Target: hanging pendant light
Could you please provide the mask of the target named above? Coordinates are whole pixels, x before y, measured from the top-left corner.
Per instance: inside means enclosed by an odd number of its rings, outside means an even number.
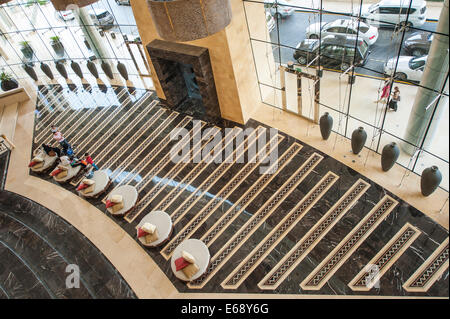
[[[45,63],[41,62],[41,63],[40,67],[43,72],[52,80],[54,80],[54,76],[52,72],[50,67]]]
[[[112,71],[110,64],[105,62],[106,61],[102,61],[101,66],[101,67],[104,72],[110,79],[114,79]]]
[[[23,68],[28,75],[35,81],[38,81],[37,75],[33,67],[28,64],[24,64],[23,67]]]
[[[98,1],[99,0],[51,0],[52,3],[56,11],[63,11],[68,10],[68,6],[71,5],[75,5],[81,8],[94,3]]]
[[[128,78],[128,73],[125,65],[119,61],[118,60],[117,68],[122,77],[127,81],[128,81],[129,77]]]
[[[222,30],[231,22],[232,14],[231,6],[229,0],[180,0],[166,1],[146,0],[157,31],[161,38],[171,41],[190,41],[207,37]]]
[[[83,74],[80,66],[77,62],[73,61],[71,63],[71,67],[72,69],[75,73],[80,79],[83,79]]]
[[[96,66],[93,62],[89,60],[87,63],[87,67],[88,69],[95,78],[98,79],[99,77],[99,76]]]
[[[61,63],[60,62],[56,62],[55,65],[56,68],[61,75],[62,76],[67,80],[68,79],[68,75],[64,65]]]

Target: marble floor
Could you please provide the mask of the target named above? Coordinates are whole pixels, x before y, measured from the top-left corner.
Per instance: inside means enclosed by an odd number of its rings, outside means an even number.
[[[270,295],[373,296],[448,297],[448,230],[403,200],[351,168],[307,144],[281,132],[274,136],[269,134],[270,127],[251,119],[244,128],[236,124],[236,130],[255,128],[254,135],[265,136],[264,149],[268,158],[276,150],[279,155],[272,174],[260,174],[259,169],[267,163],[247,161],[240,163],[235,155],[245,154],[257,141],[250,135],[236,144],[243,145],[221,163],[191,160],[197,153],[207,147],[207,140],[188,141],[197,147],[186,155],[189,161],[173,163],[168,156],[176,141],[170,139],[171,132],[182,127],[190,132],[199,129],[203,132],[215,125],[166,108],[160,104],[154,92],[117,86],[52,86],[38,87],[32,150],[44,142],[54,143],[49,133],[49,126],[56,123],[79,155],[89,150],[100,169],[106,169],[113,182],[108,192],[118,185],[134,185],[139,191],[139,201],[135,208],[123,218],[112,217],[104,208],[104,196],[88,201],[136,241],[136,226],[144,215],[155,209],[167,211],[176,227],[168,243],[157,249],[142,248],[160,268],[179,293],[213,295],[226,293]],[[188,238],[200,238],[209,248],[211,261],[206,274],[187,285],[176,278],[170,268],[170,257],[179,243]],[[58,186],[75,194],[76,181]],[[219,126],[220,132],[217,137],[226,143],[226,130]],[[53,184],[50,176],[30,174]],[[372,280],[375,271],[377,280]]]

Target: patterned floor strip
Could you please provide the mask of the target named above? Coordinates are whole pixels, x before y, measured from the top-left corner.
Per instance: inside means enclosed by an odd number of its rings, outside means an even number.
[[[300,285],[301,288],[305,290],[320,290],[334,274],[350,257],[364,241],[393,210],[397,206],[398,202],[386,194],[358,224],[333,250],[311,273]]]
[[[279,206],[288,196],[308,175],[321,161],[323,157],[317,153],[313,153],[308,160],[303,163],[295,172],[264,204],[241,228],[236,234],[231,237],[228,241],[211,259],[210,264],[204,274],[196,280],[189,283],[188,287],[192,289],[198,289],[203,287],[223,266],[234,254],[237,249],[242,245],[244,239],[253,234],[258,228]]]
[[[268,169],[275,172],[272,174],[264,174],[260,176],[256,182],[251,185],[251,186],[216,222],[200,239],[207,245],[210,246],[225,230],[246,208],[263,190],[282,170],[302,148],[301,144],[295,143],[289,147],[289,149]]]
[[[449,267],[449,238],[447,237],[439,246],[427,260],[423,263],[421,267],[417,269],[411,277],[404,283],[403,288],[408,292],[427,292],[432,285],[436,282]]]
[[[209,203],[205,205],[179,233],[162,249],[161,253],[166,259],[170,258],[176,247],[184,240],[188,238],[198,229],[199,225],[210,216],[245,179],[249,176],[252,171],[258,167],[262,160],[268,156],[274,148],[274,143],[278,143],[285,138],[280,135],[275,136],[266,144],[264,149],[262,149],[250,159],[246,165],[221,189]],[[192,204],[187,211],[192,208]],[[262,157],[264,153],[266,155]]]
[[[62,100],[57,100],[56,103],[50,103],[43,108],[43,110],[39,111],[39,122],[36,127],[36,131],[38,131],[42,129],[44,125],[45,125],[49,126],[51,121],[57,121],[57,119],[51,120],[52,116],[55,115],[55,111],[56,109],[60,109],[63,111],[73,108],[70,106],[68,106],[64,108],[64,104],[67,102],[65,98]],[[64,92],[59,93],[63,95]],[[50,109],[52,108],[53,110]]]
[[[210,163],[202,159],[177,185],[177,186],[172,189],[160,202],[156,204],[153,210],[166,210],[166,208],[170,206],[177,197],[183,190],[190,185],[192,181],[196,179],[208,166]],[[235,135],[237,132],[241,133],[243,129],[236,127],[231,131],[227,132],[227,136],[225,137],[226,145],[222,147],[222,144],[216,145],[213,150],[213,154],[217,154],[214,158],[222,154],[221,150],[226,148],[230,143],[233,143],[233,139],[228,138],[231,134]],[[145,210],[145,207],[140,208]],[[148,201],[147,205],[150,203]]]
[[[105,168],[109,168],[114,163],[118,161],[123,154],[131,148],[133,143],[124,143],[116,153],[113,156],[109,156],[105,163],[104,158],[112,151],[108,148],[104,148],[96,157],[97,163]],[[134,141],[138,140],[147,130],[151,129],[153,124],[164,114],[166,113],[166,110],[161,108],[143,125],[136,131],[134,131],[133,136],[128,140]],[[137,121],[134,126],[130,126],[130,129],[134,129],[136,125],[140,121]],[[124,136],[130,132],[128,130],[122,134]],[[118,143],[117,139],[113,139],[113,142]]]
[[[44,119],[51,115],[52,114],[51,110],[53,106],[66,102],[66,100],[60,100],[60,97],[64,95],[64,90],[62,90],[55,95],[51,95],[37,103],[43,107],[39,111],[39,112],[41,116],[40,118]],[[42,102],[45,100],[49,101],[45,104]]]
[[[85,151],[92,154],[96,153],[100,145],[106,140],[110,138],[113,134],[117,132],[120,127],[122,123],[130,119],[130,118],[136,114],[130,112],[131,110],[124,114],[122,118],[117,121],[117,123],[113,123],[109,129],[94,143]],[[148,99],[151,98],[151,94],[146,94],[142,99],[137,102],[138,109],[141,105],[145,106],[144,110],[135,117],[120,133],[121,137],[122,136],[126,135],[132,127],[133,127],[144,117],[151,111],[155,108],[158,103],[156,100],[151,101],[151,104],[145,105]],[[116,135],[119,136],[119,134]]]
[[[171,158],[172,154],[168,152],[155,164],[152,163],[154,157],[158,154],[168,146],[171,139],[164,145],[160,143],[159,145],[154,148],[154,150],[158,149],[160,152],[154,152],[153,158],[148,158],[144,157],[143,159],[133,170],[136,174],[134,175],[141,175],[141,173],[148,164],[152,167],[142,178],[135,186],[139,192],[145,185],[168,164],[171,162]],[[183,148],[187,145],[190,145],[193,141],[194,131],[202,129],[206,124],[206,122],[200,121],[196,121],[193,128],[189,132],[188,134],[181,139],[178,143],[180,143],[180,147]],[[201,146],[201,139],[195,145]],[[128,183],[130,183],[133,179],[132,177]]]
[[[126,112],[121,115],[121,108],[118,108],[115,110],[106,118],[100,123],[95,123],[95,128],[89,132],[89,135],[82,141],[77,145],[77,149],[80,151],[87,147],[91,142],[104,128],[108,126],[108,125],[112,127],[116,126],[120,126],[124,121],[137,111],[141,106],[144,101],[150,97],[148,96],[139,101],[135,102]],[[106,133],[102,133],[100,140],[101,139],[105,138]],[[88,131],[90,127],[83,128],[84,132]],[[76,140],[72,143],[75,143],[79,140]],[[82,134],[80,138],[84,135]]]
[[[371,185],[360,178],[327,212],[297,243],[280,261],[258,284],[259,288],[265,290],[274,290],[282,283],[307,255],[334,226],[354,205],[369,188]]]
[[[164,149],[171,141],[171,133],[165,135],[162,139],[150,152],[146,154],[134,168],[129,170],[128,174],[121,178],[116,186],[117,187],[126,183],[133,179],[137,175],[138,175],[142,168],[149,164],[157,155],[161,153]],[[132,156],[127,158],[124,162],[129,164],[116,171],[111,174],[111,180],[115,180],[119,178],[123,171],[125,171],[138,157],[141,152],[135,150],[134,157],[131,153]],[[161,136],[166,133],[164,133],[164,129],[169,126],[170,122],[171,124],[179,114],[172,113],[161,126],[161,129],[154,130],[160,133],[154,135],[154,140],[157,136]],[[171,132],[185,126],[192,120],[189,116],[189,118],[185,117],[184,119],[173,128]],[[146,141],[145,144],[139,145],[140,150],[144,152],[146,146],[148,146],[152,141]],[[201,122],[202,127],[207,123]],[[169,153],[165,155],[171,155]]]
[[[120,110],[121,106],[119,105],[111,104],[108,106],[104,107],[103,106],[99,112],[98,107],[91,108],[87,111],[81,116],[79,118],[75,123],[70,125],[69,129],[66,130],[64,124],[60,125],[60,129],[61,129],[64,135],[72,145],[75,143],[74,137],[71,135],[75,133],[77,135],[83,132],[85,132],[84,127],[82,130],[78,130],[80,126],[87,118],[92,125],[96,123],[98,119],[108,111],[115,108]],[[45,141],[46,144],[50,143],[52,139],[52,136],[49,136]],[[56,147],[57,143],[55,140],[52,145]],[[121,94],[125,94],[127,90],[122,90]],[[96,114],[94,117],[90,118],[91,114]]]
[[[166,186],[171,184],[171,183],[178,174],[188,163],[192,162],[195,157],[202,152],[202,151],[207,145],[211,141],[219,134],[221,133],[220,128],[214,127],[216,130],[214,135],[209,136],[209,138],[203,141],[203,139],[195,145],[190,149],[189,154],[186,154],[162,177],[159,180],[155,185],[148,189],[146,193],[137,204],[138,208],[141,204],[152,201],[160,192],[164,190]],[[133,222],[140,214],[143,210],[138,210],[136,209],[129,213],[125,218],[129,223]],[[150,179],[143,187],[147,186],[147,184],[153,179]],[[200,147],[196,147],[199,144]],[[186,158],[189,155],[189,159]]]
[[[139,155],[141,153],[145,150],[148,145],[160,135],[164,133],[164,128],[168,126],[179,114],[178,112],[172,112],[166,120],[156,129],[150,134],[146,141],[137,147],[123,162],[129,164],[124,166],[120,166],[110,175],[112,181],[124,171]],[[170,141],[170,134],[167,134],[159,143],[158,145],[153,148],[151,152],[147,154],[145,158],[139,163],[141,164],[145,160],[144,164],[148,164],[154,157],[160,153],[163,149],[162,145],[167,145]],[[185,126],[192,121],[192,117],[186,115],[174,128],[174,130]],[[120,181],[115,187],[118,187],[126,182],[127,182],[129,176],[132,177],[137,173],[131,174],[136,171],[133,169],[123,178]],[[105,202],[108,195],[103,198],[102,202]]]
[[[368,263],[354,278],[348,285],[353,291],[370,291],[372,288],[380,279],[401,256],[420,235],[422,233],[417,228],[408,223],[406,223],[394,236]],[[373,271],[376,271],[376,278],[374,275]]]
[[[294,226],[306,215],[339,178],[337,175],[332,172],[328,172],[305,196],[271,231],[234,270],[230,274],[220,285],[225,289],[237,289],[242,283],[255,269],[281,240],[283,240],[284,236],[291,231]],[[241,246],[245,244],[245,238],[240,245]]]
[[[251,146],[256,145],[258,138],[261,134],[266,134],[266,129],[258,125],[258,128],[250,133],[247,138],[243,141],[241,145],[237,145],[233,152],[224,159],[223,161],[188,197],[170,214],[174,224],[178,224],[188,211],[210,188],[213,184],[220,180],[221,177],[236,163],[237,159],[243,156]]]
[[[152,210],[163,210],[170,205],[180,192],[184,190],[188,186],[190,181],[194,180],[203,170],[209,164],[202,160],[178,183]],[[138,203],[135,210],[136,214],[141,214],[151,202],[153,198],[145,197]],[[239,128],[235,128],[231,131],[227,132],[226,136],[222,140],[222,144],[214,146],[214,154],[216,154],[218,149],[221,148],[223,141],[228,142],[225,147],[234,140],[228,138],[236,132],[243,131]]]

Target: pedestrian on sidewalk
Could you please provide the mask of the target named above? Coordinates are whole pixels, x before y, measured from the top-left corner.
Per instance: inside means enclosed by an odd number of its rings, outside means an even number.
[[[86,152],[85,155],[85,159],[88,164],[91,164],[94,169],[94,170],[98,170],[99,169],[97,165],[94,162],[92,158],[89,153]]]
[[[63,135],[55,125],[52,125],[51,127],[51,131],[53,135],[53,139],[55,139],[60,144],[63,149],[63,153],[66,154],[73,153],[71,146],[66,140]]]
[[[392,96],[389,102],[389,108],[395,110],[393,111],[397,111],[398,103],[400,100],[400,91],[397,85],[395,88],[394,86],[394,91],[392,92]]]
[[[381,95],[379,100],[373,102],[376,103],[381,102],[386,103],[387,100],[389,96],[391,85],[391,80],[388,78],[386,78],[382,89],[381,91]],[[380,90],[378,90],[378,93],[380,93]]]

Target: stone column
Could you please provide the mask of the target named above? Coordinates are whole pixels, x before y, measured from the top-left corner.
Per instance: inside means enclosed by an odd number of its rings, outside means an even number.
[[[435,33],[433,39],[420,85],[434,90],[440,92],[446,80],[449,71],[448,56],[449,40],[448,36],[449,32],[449,0],[445,0],[440,16],[436,31],[445,35]],[[435,102],[439,94],[427,89],[420,87],[417,92],[409,119],[407,128],[404,139],[412,144],[420,146],[428,126],[435,107]],[[435,133],[438,129],[438,123],[445,109],[446,102],[441,96],[441,100],[435,113],[433,118],[433,122],[428,130],[424,148],[431,142]],[[402,149],[412,156],[416,147],[406,143],[401,143]]]

